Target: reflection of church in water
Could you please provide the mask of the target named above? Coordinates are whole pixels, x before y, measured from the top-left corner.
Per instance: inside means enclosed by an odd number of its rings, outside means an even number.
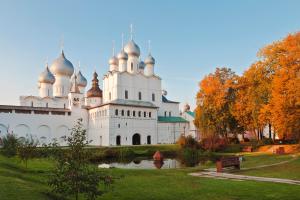
[[[155,64],[156,62],[150,52],[144,59],[140,55],[140,49],[133,39],[131,38],[125,46],[121,48],[120,52],[109,59],[109,69],[103,76],[102,81],[103,86],[100,90],[99,83],[98,74],[94,71],[92,82],[92,87],[86,92],[87,81],[80,70],[75,72],[73,65],[67,58],[63,50],[50,66],[46,65],[44,71],[39,75],[38,82],[39,96],[20,96],[20,106],[10,105],[0,105],[0,136],[8,132],[13,132],[19,137],[24,137],[29,134],[37,137],[41,143],[48,143],[55,137],[64,145],[62,137],[69,134],[70,130],[77,118],[83,118],[83,124],[87,130],[88,139],[92,141],[92,145],[108,146],[113,145],[129,145],[174,143],[181,134],[188,134],[190,125],[188,121],[180,116],[179,109],[179,102],[172,101],[168,100],[166,91],[162,90],[161,83],[161,79],[155,72]]]

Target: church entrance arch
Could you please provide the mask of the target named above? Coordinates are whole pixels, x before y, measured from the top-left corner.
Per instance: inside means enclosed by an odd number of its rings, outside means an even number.
[[[132,138],[132,145],[140,145],[141,143],[141,138],[140,134],[137,133],[133,135]]]

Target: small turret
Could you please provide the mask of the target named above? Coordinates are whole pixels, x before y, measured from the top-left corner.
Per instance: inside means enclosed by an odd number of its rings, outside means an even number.
[[[38,80],[39,84],[39,91],[40,97],[52,97],[53,95],[53,85],[55,82],[55,78],[53,74],[50,71],[48,67],[48,64],[46,64],[46,68],[40,75]]]
[[[92,83],[92,87],[91,89],[87,91],[86,100],[86,105],[92,107],[94,107],[102,104],[102,91],[99,87],[99,85],[98,74],[95,72],[94,71]]]

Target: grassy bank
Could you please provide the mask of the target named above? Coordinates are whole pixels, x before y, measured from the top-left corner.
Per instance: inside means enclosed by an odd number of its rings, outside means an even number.
[[[98,199],[141,199],[146,200],[151,199],[160,200],[182,200],[187,199],[192,200],[196,199],[207,200],[212,200],[263,199],[273,199],[287,199],[291,200],[295,199],[299,199],[300,191],[300,187],[292,185],[245,181],[221,180],[193,177],[186,174],[194,171],[198,171],[205,167],[211,167],[212,165],[193,168],[166,170],[136,170],[114,169],[109,169],[103,170],[108,174],[110,174],[117,178],[113,186],[102,196]],[[47,177],[53,164],[50,159],[44,158],[30,160],[28,164],[28,169],[16,158],[6,158],[0,155],[0,200],[23,199],[21,200],[51,199],[47,194],[50,190],[47,184]],[[279,161],[290,159],[290,156],[283,156],[256,154],[247,154],[242,166],[249,167],[257,166],[268,163],[275,163]],[[276,168],[272,168],[264,171],[259,170],[255,173],[267,174],[271,172],[278,175],[284,172],[291,174],[299,173],[300,160],[288,164],[288,166]],[[140,147],[135,150],[143,151],[143,147]]]

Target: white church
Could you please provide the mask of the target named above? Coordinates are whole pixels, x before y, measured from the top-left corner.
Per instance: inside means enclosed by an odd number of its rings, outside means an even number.
[[[121,50],[117,56],[113,55],[109,60],[109,69],[107,73],[103,75],[103,90],[99,86],[99,77],[95,71],[93,75],[92,87],[86,91],[87,81],[81,71],[75,72],[73,65],[67,58],[63,50],[58,58],[54,60],[50,67],[46,66],[44,71],[40,75],[38,79],[39,96],[20,96],[20,106],[10,105],[0,105],[0,137],[7,133],[13,133],[20,137],[24,137],[31,135],[37,138],[41,144],[50,142],[55,138],[63,145],[65,145],[63,137],[69,134],[77,119],[82,118],[84,126],[87,130],[88,139],[92,141],[91,145],[100,146],[133,145],[158,144],[166,144],[175,143],[181,134],[188,135],[191,122],[181,117],[179,110],[179,102],[171,101],[166,98],[167,92],[162,90],[161,79],[155,72],[155,60],[150,53],[142,62],[141,60],[139,47],[132,38]]]

